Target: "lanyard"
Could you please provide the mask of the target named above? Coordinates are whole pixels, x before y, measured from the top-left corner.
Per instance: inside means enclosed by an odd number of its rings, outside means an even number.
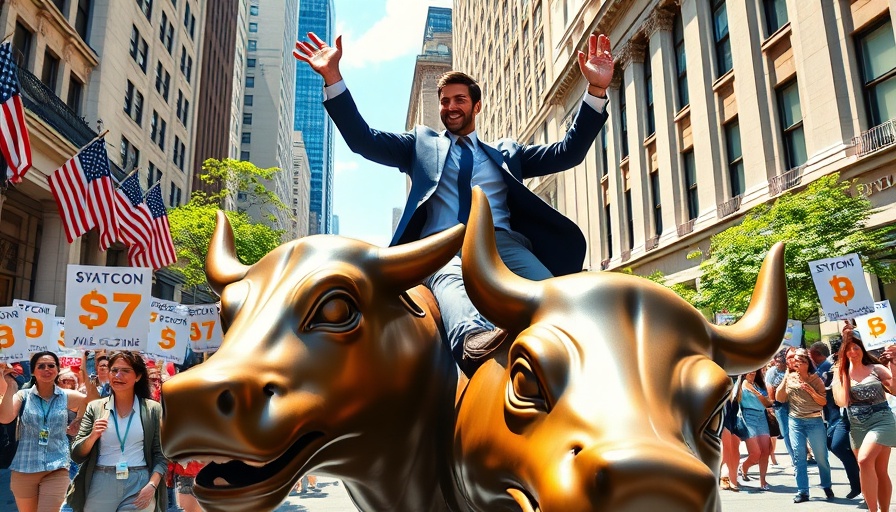
[[[43,413],[43,424],[46,428],[48,421],[48,417],[54,403],[57,397],[58,396],[54,394],[53,398],[49,402],[49,403],[45,409],[44,405],[46,401],[39,395],[40,400],[39,404]]]
[[[120,445],[121,452],[123,455],[125,448],[125,441],[127,438],[128,433],[130,429],[134,414],[134,410],[131,410],[128,421],[124,436],[124,438],[120,435],[118,419],[117,420],[118,415],[116,411],[113,411],[113,417],[116,429],[116,435],[119,441]]]

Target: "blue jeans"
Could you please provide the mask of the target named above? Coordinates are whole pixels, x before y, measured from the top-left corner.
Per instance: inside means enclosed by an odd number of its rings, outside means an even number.
[[[793,459],[793,452],[789,435],[789,402],[784,402],[779,406],[774,408],[774,413],[779,425],[779,428],[781,432],[788,455]]]
[[[18,509],[12,492],[10,486],[10,478],[11,474],[9,469],[0,469],[0,510],[7,512],[16,512]]]
[[[461,259],[456,255],[443,267],[425,280],[424,284],[431,290],[438,302],[444,327],[456,362],[461,365],[464,339],[467,335],[478,332],[492,330],[495,326],[478,312],[471,302],[465,291],[461,269]],[[505,231],[495,231],[498,252],[506,266],[516,274],[531,280],[544,280],[553,276],[531,251],[531,244],[528,239],[518,233]]]
[[[831,473],[828,459],[827,440],[827,434],[822,417],[812,418],[795,418],[791,416],[789,420],[789,427],[791,444],[793,451],[793,459],[796,472],[796,484],[799,493],[809,495],[809,485],[807,469],[807,462],[806,441],[811,446],[817,465],[822,488],[831,488]]]
[[[849,433],[841,417],[836,419],[830,423],[827,432],[830,452],[834,454],[842,463],[850,485],[851,491],[857,492],[861,491],[859,471],[859,467],[855,456],[851,448],[849,437]]]

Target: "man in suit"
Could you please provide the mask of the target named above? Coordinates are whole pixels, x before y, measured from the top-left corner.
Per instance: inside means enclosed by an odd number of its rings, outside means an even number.
[[[342,78],[339,67],[342,50],[341,36],[332,48],[314,34],[308,33],[310,42],[298,41],[293,55],[323,76],[326,109],[348,145],[355,152],[374,162],[397,168],[411,178],[411,190],[391,245],[401,244],[434,234],[468,219],[472,186],[480,186],[486,194],[494,217],[498,250],[505,264],[517,274],[532,280],[541,280],[582,270],[586,246],[584,235],[574,223],[549,206],[522,184],[523,179],[564,171],[581,163],[606,120],[606,90],[612,78],[614,63],[607,36],[590,35],[587,55],[580,51],[578,55],[579,68],[590,85],[571,127],[561,142],[545,145],[524,145],[505,139],[491,145],[478,139],[474,121],[482,108],[480,87],[470,76],[454,71],[444,74],[438,84],[441,119],[447,130],[442,132],[419,126],[407,133],[392,133],[371,129],[361,116]],[[460,366],[469,376],[489,353],[502,343],[507,334],[478,313],[466,295],[461,274],[459,257],[455,258],[425,282],[437,299],[453,353]]]

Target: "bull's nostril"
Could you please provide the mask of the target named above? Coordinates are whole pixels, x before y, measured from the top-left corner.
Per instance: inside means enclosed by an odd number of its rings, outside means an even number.
[[[577,456],[583,449],[582,447],[577,445],[578,446],[574,446],[571,451],[573,455],[573,456]]]
[[[279,386],[273,383],[269,383],[264,386],[263,391],[266,396],[271,397],[277,394],[280,390]]]
[[[229,390],[224,390],[219,396],[217,400],[217,406],[220,412],[226,415],[230,415],[233,411],[235,407],[235,399],[233,393]]]

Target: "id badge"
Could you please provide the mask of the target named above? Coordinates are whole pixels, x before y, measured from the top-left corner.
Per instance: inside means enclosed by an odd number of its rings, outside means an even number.
[[[116,464],[116,479],[122,480],[128,478],[128,465],[126,461],[123,461]]]
[[[44,446],[48,445],[49,437],[50,433],[48,429],[46,428],[42,428],[39,432],[38,440],[40,446]]]

